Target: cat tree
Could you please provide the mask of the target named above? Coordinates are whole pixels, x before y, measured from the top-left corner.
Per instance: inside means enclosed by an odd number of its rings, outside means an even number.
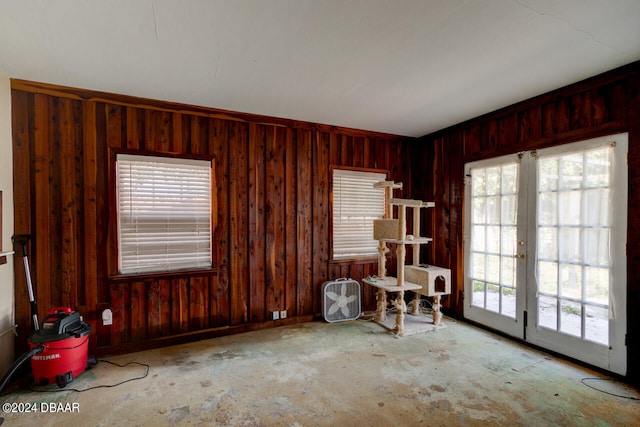
[[[393,198],[393,189],[402,189],[402,183],[395,183],[391,181],[384,181],[374,184],[374,188],[384,188],[386,204],[383,219],[374,220],[374,239],[378,240],[378,277],[363,278],[363,282],[377,288],[377,307],[374,321],[382,323],[386,320],[387,292],[396,294],[396,299],[392,302],[396,309],[396,318],[394,332],[399,336],[404,335],[404,320],[407,307],[404,299],[405,291],[415,292],[415,296],[411,304],[411,314],[419,314],[420,295],[433,297],[433,324],[439,325],[442,317],[440,300],[442,295],[450,294],[450,270],[433,266],[420,266],[419,261],[420,245],[431,243],[431,238],[420,236],[420,219],[421,209],[435,207],[434,203],[417,200]],[[397,272],[397,277],[386,276],[386,257],[388,253],[387,243],[396,244]],[[406,245],[413,247],[412,265],[405,265],[406,251]],[[407,233],[407,209],[412,209],[413,218],[411,233]],[[393,219],[393,206],[397,207],[398,217]]]

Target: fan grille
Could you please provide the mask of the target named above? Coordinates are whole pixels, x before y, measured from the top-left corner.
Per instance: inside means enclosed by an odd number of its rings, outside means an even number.
[[[338,279],[338,280],[326,282],[323,286],[323,311],[324,319],[328,322],[337,322],[357,319],[361,313],[360,285],[357,281],[350,279]]]

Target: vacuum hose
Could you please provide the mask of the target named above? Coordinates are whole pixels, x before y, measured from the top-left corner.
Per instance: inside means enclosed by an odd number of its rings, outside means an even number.
[[[36,346],[29,351],[21,355],[11,366],[6,374],[2,378],[0,382],[0,394],[2,391],[8,383],[10,379],[20,366],[28,360],[33,356],[40,353],[44,351],[44,346],[40,345]]]

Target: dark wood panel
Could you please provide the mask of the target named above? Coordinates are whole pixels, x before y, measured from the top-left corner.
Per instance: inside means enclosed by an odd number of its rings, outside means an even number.
[[[230,123],[229,143],[232,148],[229,153],[229,222],[230,244],[230,295],[231,305],[230,310],[231,324],[235,325],[248,322],[249,289],[248,256],[248,151],[248,130],[246,124]]]
[[[212,257],[216,266],[226,272],[229,268],[229,229],[226,225],[229,221],[229,136],[229,122],[216,119],[210,119],[209,128],[209,137],[208,146],[210,150],[209,154],[214,155],[214,174],[215,196],[212,210],[216,215],[213,220],[213,240]],[[230,320],[230,295],[228,274],[223,274],[216,277],[212,284],[211,319],[212,325],[228,325]],[[173,150],[178,147],[174,143]],[[182,135],[182,130],[177,131]]]
[[[188,279],[184,278],[171,279],[171,302],[170,306],[171,314],[171,334],[178,334],[188,332],[189,328],[189,296]]]
[[[285,306],[285,283],[286,267],[285,240],[286,236],[285,229],[285,174],[284,151],[286,140],[286,128],[275,128],[269,129],[269,136],[266,142],[266,181],[265,185],[266,199],[265,213],[266,217],[265,235],[266,253],[266,275],[265,279],[266,293],[266,303],[267,313],[284,310]]]
[[[330,184],[329,171],[329,134],[322,132],[316,132],[313,144],[313,158],[312,162],[313,172],[313,250],[313,277],[312,281],[313,296],[319,296],[321,291],[320,287],[328,278],[328,267],[330,246],[329,235],[330,219],[329,212],[329,188]],[[313,305],[314,313],[321,313],[320,298],[315,298]]]
[[[463,273],[464,269],[463,227],[464,166],[465,162],[500,156],[526,150],[537,149],[622,132],[629,132],[629,187],[627,255],[628,270],[628,325],[628,361],[636,360],[640,354],[640,324],[635,308],[640,302],[640,284],[636,261],[640,258],[639,231],[640,203],[637,199],[640,185],[640,88],[640,62],[622,68],[471,120],[422,138],[421,143],[415,145],[416,157],[428,161],[430,155],[434,160],[434,176],[425,180],[433,182],[433,189],[417,186],[418,195],[427,199],[432,191],[436,201],[434,230],[436,237],[428,253],[437,260],[448,261],[452,272],[452,294],[445,306],[456,315],[462,316]],[[640,380],[640,369],[631,363],[629,369],[629,378]],[[414,170],[414,185],[420,178],[418,170]],[[514,129],[518,130],[513,142],[513,135]]]
[[[51,119],[49,110],[50,106],[49,97],[44,95],[36,94],[34,100],[34,108],[36,112],[34,120],[34,164],[33,179],[35,186],[35,191],[32,208],[33,228],[32,253],[37,253],[37,251],[52,252],[51,241],[52,229],[50,204],[51,200],[50,192],[52,188],[50,171],[51,159],[53,155],[50,151],[51,140],[50,129]],[[52,262],[57,262],[60,258],[42,257],[32,258],[34,283],[39,284],[51,283],[51,273],[50,266]],[[51,306],[54,301],[51,294],[51,286],[37,286],[37,301],[40,307]]]
[[[250,294],[249,318],[251,322],[260,322],[265,320],[267,308],[264,300],[266,291],[265,276],[265,261],[266,257],[265,248],[265,198],[266,194],[265,181],[265,144],[267,136],[267,125],[251,124],[250,128],[249,151],[249,183],[248,187],[249,197],[248,207],[249,211],[249,266]]]
[[[298,143],[296,130],[287,129],[285,137],[284,160],[284,192],[285,252],[284,257],[285,279],[284,300],[283,309],[287,310],[287,314],[289,317],[298,315],[297,308],[297,287],[298,253],[297,247],[298,239],[297,191],[298,187],[297,174],[298,167],[297,160],[298,155],[297,150]]]
[[[375,264],[354,262],[335,265],[330,263],[330,165],[391,169],[397,181],[408,182],[410,164],[404,145],[407,138],[305,124],[291,126],[254,120],[244,121],[187,109],[157,108],[155,104],[116,102],[109,98],[90,98],[48,86],[34,93],[14,89],[14,163],[23,186],[16,185],[15,213],[23,212],[15,227],[34,234],[31,250],[34,274],[40,283],[48,283],[37,295],[41,307],[65,304],[82,311],[83,316],[91,322],[98,337],[92,339],[92,350],[98,344],[103,352],[157,345],[167,337],[206,333],[216,328],[231,328],[245,324],[268,326],[309,319],[320,312],[320,285],[334,275],[361,277],[375,273]],[[115,155],[121,151],[155,155],[204,156],[214,157],[213,267],[212,271],[122,276],[118,273],[117,204],[115,190]],[[25,324],[29,323],[27,298],[16,289],[17,301],[16,319]],[[276,310],[287,310],[291,320],[273,322],[269,315]],[[102,309],[113,310],[113,325],[105,326],[100,323]],[[375,302],[373,292],[364,293],[366,304]]]
[[[297,194],[296,204],[297,208],[297,285],[297,315],[313,315],[313,251],[314,245],[313,234],[313,167],[312,163],[313,153],[312,132],[305,130],[297,130],[297,137],[298,141],[297,148],[297,168],[296,172]]]
[[[628,377],[640,385],[640,365],[634,362],[640,359],[640,312],[638,308],[640,301],[640,173],[640,74],[629,80],[628,87],[629,141],[628,160],[629,176],[627,240],[627,287],[628,291],[627,298],[627,344],[628,366]]]
[[[31,180],[33,152],[31,148],[33,108],[33,94],[12,90],[12,135],[13,139],[14,219],[14,226],[15,234],[26,234],[31,233],[31,211],[32,207]],[[20,248],[14,248],[17,252],[13,258],[14,264],[14,280],[15,286],[14,293],[16,302],[15,307],[15,322],[28,332],[31,327],[29,301],[27,291],[26,277]],[[26,341],[16,343],[16,354],[24,352],[28,347]],[[32,242],[27,248],[30,262],[33,262]]]

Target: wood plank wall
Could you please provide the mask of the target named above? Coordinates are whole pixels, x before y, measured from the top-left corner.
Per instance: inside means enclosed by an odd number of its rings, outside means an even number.
[[[434,244],[429,246],[427,257],[429,261],[452,269],[452,292],[444,306],[460,317],[463,312],[463,227],[464,163],[472,161],[622,132],[629,132],[629,185],[627,258],[628,278],[627,317],[629,377],[640,383],[640,366],[636,363],[640,358],[640,314],[637,308],[640,304],[640,61],[590,79],[531,99],[421,138],[412,149],[414,197],[436,201],[436,208],[424,225],[434,237]],[[419,164],[434,164],[434,175],[423,176]]]
[[[103,354],[150,347],[172,342],[243,331],[316,318],[321,311],[321,286],[324,281],[345,276],[357,279],[376,273],[377,265],[371,262],[331,262],[330,257],[330,166],[350,166],[388,170],[393,180],[406,182],[410,177],[406,138],[396,136],[162,102],[30,82],[12,80],[13,147],[15,182],[15,232],[33,234],[29,252],[41,318],[49,307],[69,306],[79,311],[94,328],[90,349]],[[114,161],[117,150],[184,155],[206,155],[215,157],[216,227],[214,233],[214,269],[204,272],[118,277],[117,268],[116,209],[114,195]],[[29,305],[21,260],[16,257],[16,320],[21,331],[29,331]],[[105,307],[113,310],[113,326],[101,326],[100,315]],[[364,307],[375,307],[373,290],[364,289]],[[284,321],[269,320],[273,310],[287,310],[288,318]],[[18,354],[25,348],[26,332],[17,341]]]

